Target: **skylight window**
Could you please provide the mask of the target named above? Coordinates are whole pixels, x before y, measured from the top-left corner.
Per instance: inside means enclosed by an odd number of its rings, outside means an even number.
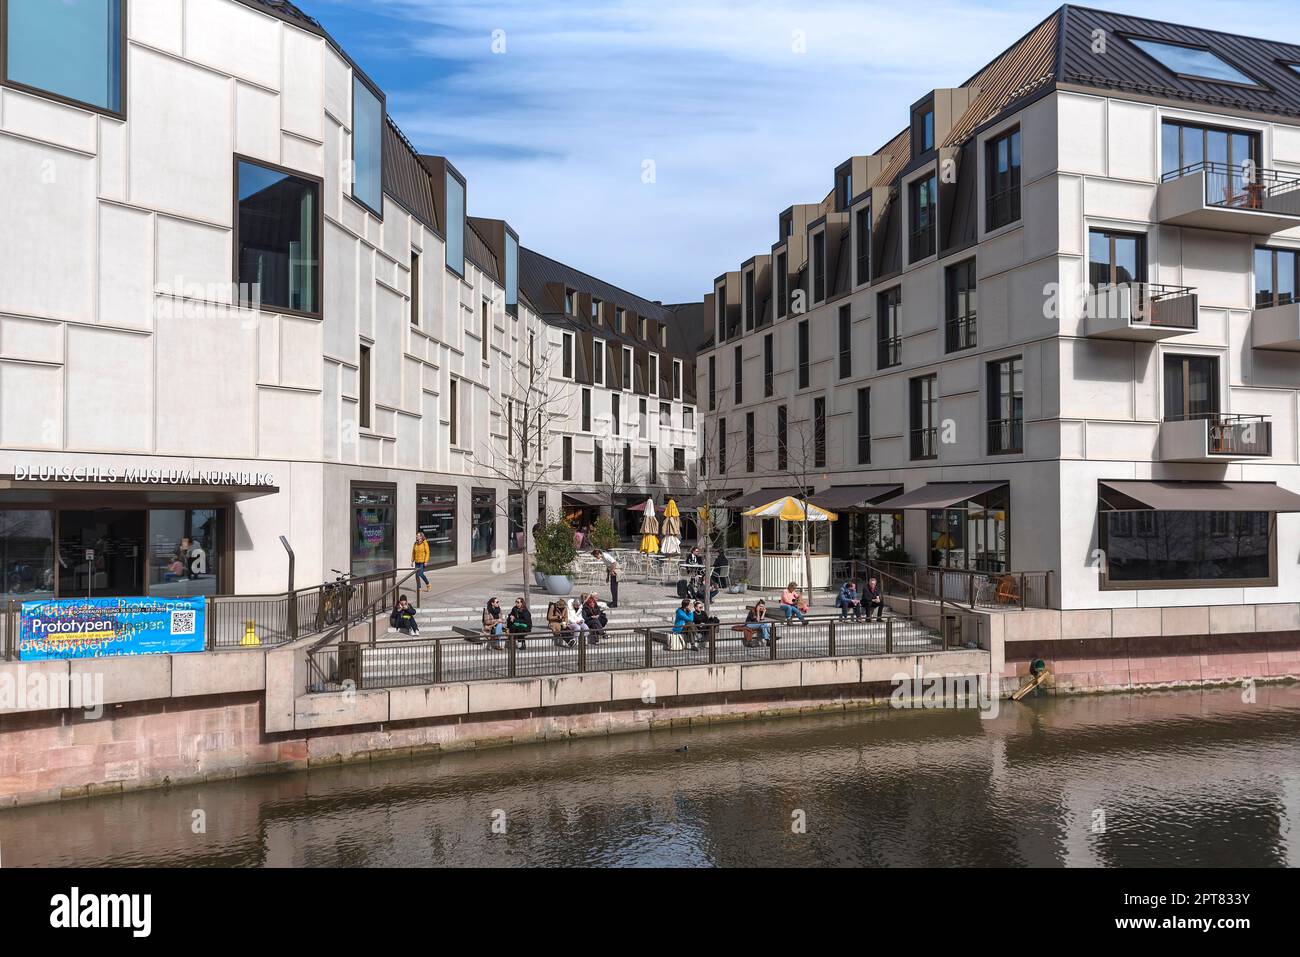
[[[1128,38],[1131,43],[1169,70],[1179,76],[1258,87],[1258,83],[1209,49],[1185,46],[1148,39]]]

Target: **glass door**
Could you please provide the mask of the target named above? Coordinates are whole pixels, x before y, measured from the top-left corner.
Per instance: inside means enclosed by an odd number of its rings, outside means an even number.
[[[144,596],[144,585],[146,512],[101,509],[90,511],[63,511],[59,513],[58,540],[58,590],[60,598]]]

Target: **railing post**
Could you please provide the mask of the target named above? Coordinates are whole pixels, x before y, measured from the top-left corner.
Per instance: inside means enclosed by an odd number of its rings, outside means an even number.
[[[836,654],[836,642],[837,622],[833,620],[829,624],[828,649],[828,656],[833,658]]]
[[[377,624],[377,612],[372,608],[370,608],[370,619],[369,624],[370,642],[371,648],[375,647],[377,640],[377,634],[376,630]]]
[[[1019,576],[1020,580],[1020,586],[1019,590],[1020,598],[1020,609],[1024,610],[1026,605],[1025,602],[1025,575],[1022,571]]]
[[[708,626],[709,631],[708,644],[708,659],[710,664],[716,664],[716,657],[717,625],[712,624]]]
[[[967,574],[968,582],[968,593],[969,605],[973,611],[975,607],[975,575],[973,572]]]
[[[645,628],[640,630],[642,631],[644,642],[645,666],[648,670],[653,667],[653,641],[651,635],[652,633],[650,628]]]
[[[513,632],[507,636],[508,640],[507,651],[508,649],[508,677],[513,678],[517,677],[517,651],[515,638]],[[579,657],[582,654],[580,645]]]
[[[774,625],[772,632],[772,640],[769,645],[769,660],[773,661],[777,660],[777,651],[776,630]]]
[[[893,654],[893,635],[895,618],[887,618],[885,624],[885,654]]]
[[[216,604],[211,597],[206,598],[205,619],[205,639],[206,649],[210,651],[214,649],[214,625]],[[11,598],[9,605],[10,627],[12,627],[13,602]]]
[[[586,669],[586,652],[587,644],[591,631],[579,632],[577,659],[578,673],[585,673]]]
[[[435,640],[434,645],[434,677],[435,683],[441,683],[443,679],[443,672],[442,649],[443,644],[441,640]]]

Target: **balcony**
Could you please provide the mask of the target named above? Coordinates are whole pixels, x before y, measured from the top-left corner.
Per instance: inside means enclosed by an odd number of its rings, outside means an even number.
[[[987,424],[988,436],[988,451],[990,455],[1019,453],[1023,452],[1023,418],[1016,418],[989,420]]]
[[[878,369],[890,368],[901,364],[901,356],[902,338],[897,336],[878,339]]]
[[[1251,328],[1252,346],[1257,349],[1288,351],[1300,351],[1300,302],[1293,302],[1289,304],[1256,308],[1252,316]]]
[[[945,352],[950,353],[972,348],[976,345],[976,315],[973,313],[968,315],[947,319],[945,323]]]
[[[915,460],[929,460],[938,458],[938,431],[937,427],[912,429],[910,435],[910,459]]]
[[[1205,162],[1167,173],[1159,187],[1157,201],[1159,221],[1165,225],[1231,231],[1265,235],[1300,226],[1300,177],[1271,170],[1255,169],[1253,177],[1241,168],[1218,163]]]
[[[1226,462],[1269,457],[1272,453],[1271,421],[1264,415],[1226,415],[1218,413],[1209,413],[1204,415],[1178,419],[1167,419],[1161,422],[1159,437],[1160,460],[1167,462]]]
[[[1085,301],[1086,334],[1091,337],[1146,341],[1153,341],[1193,333],[1198,329],[1198,297],[1192,287],[1180,287],[1141,282],[1131,282],[1098,287]]]

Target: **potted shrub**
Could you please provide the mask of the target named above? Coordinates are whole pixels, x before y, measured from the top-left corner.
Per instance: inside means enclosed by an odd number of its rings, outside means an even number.
[[[591,528],[589,543],[591,547],[606,551],[617,548],[621,541],[619,534],[611,518],[607,515],[601,514]]]
[[[536,569],[545,579],[545,589],[552,595],[568,595],[572,590],[572,580],[568,577],[571,566],[577,555],[573,532],[569,525],[561,521],[553,521],[546,524],[539,532],[536,545]]]

